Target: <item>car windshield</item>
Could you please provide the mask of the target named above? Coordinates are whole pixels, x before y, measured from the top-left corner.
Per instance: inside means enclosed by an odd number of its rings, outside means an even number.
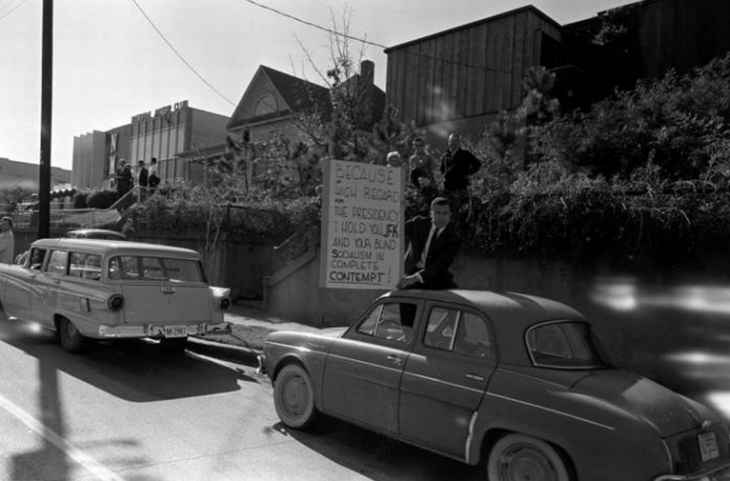
[[[589,325],[585,322],[567,321],[557,321],[537,325],[528,330],[526,337],[527,346],[534,365],[542,367],[549,367],[567,369],[580,369],[600,367],[604,366],[592,341]]]
[[[206,282],[200,262],[193,260],[153,257],[131,256],[116,256],[109,259],[108,270],[109,279],[116,280],[161,281],[202,283]]]

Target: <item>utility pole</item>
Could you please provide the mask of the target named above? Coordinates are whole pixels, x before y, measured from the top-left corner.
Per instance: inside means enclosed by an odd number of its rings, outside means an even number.
[[[40,158],[39,184],[38,239],[50,237],[50,202],[51,168],[51,135],[52,113],[53,69],[53,0],[43,0],[42,43],[42,81],[41,104],[41,135]]]

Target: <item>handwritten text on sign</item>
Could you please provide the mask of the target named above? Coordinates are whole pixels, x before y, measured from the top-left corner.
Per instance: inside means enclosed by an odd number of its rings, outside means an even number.
[[[402,173],[400,168],[353,162],[334,160],[327,163],[325,171],[325,204],[323,236],[322,244],[325,250],[322,257],[323,263],[321,272],[325,287],[342,288],[388,289],[395,287],[401,275],[402,251]]]

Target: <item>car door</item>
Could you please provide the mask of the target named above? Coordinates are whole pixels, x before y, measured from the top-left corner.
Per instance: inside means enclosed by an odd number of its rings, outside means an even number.
[[[62,282],[67,274],[68,258],[68,252],[63,250],[50,250],[48,254],[48,259],[37,274],[31,278],[31,290],[28,314],[28,320],[50,327],[53,326],[53,313],[61,291],[63,289]]]
[[[323,409],[327,412],[382,431],[394,433],[398,432],[399,387],[403,370],[413,342],[413,335],[418,308],[418,302],[389,298],[374,306],[362,319],[346,332],[344,336],[333,343],[326,361],[323,385]]]
[[[7,276],[5,296],[3,300],[3,308],[8,316],[24,320],[29,320],[29,310],[31,302],[33,283],[42,266],[46,250],[37,248],[32,248],[28,254],[29,259],[27,259],[23,267],[15,267],[13,274]]]
[[[401,384],[399,419],[401,435],[416,443],[453,456],[464,457],[472,418],[481,403],[490,378],[496,366],[495,356],[490,327],[487,319],[479,312],[458,306],[434,303],[426,306],[425,327],[406,363]]]

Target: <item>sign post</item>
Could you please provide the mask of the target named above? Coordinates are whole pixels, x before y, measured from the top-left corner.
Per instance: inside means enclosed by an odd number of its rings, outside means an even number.
[[[355,162],[332,160],[325,163],[324,176],[322,242],[323,252],[321,256],[320,277],[320,286],[327,288],[375,289],[393,289],[401,278],[403,245],[403,174],[400,168]]]

